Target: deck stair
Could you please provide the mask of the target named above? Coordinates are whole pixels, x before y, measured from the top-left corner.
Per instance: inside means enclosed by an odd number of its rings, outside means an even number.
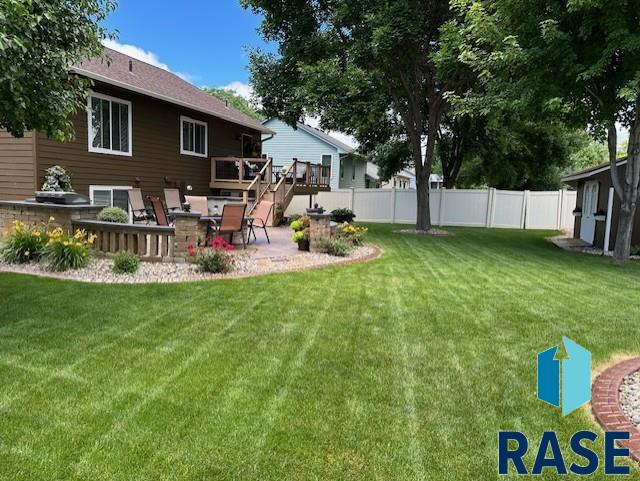
[[[242,191],[243,201],[248,204],[248,215],[252,212],[262,200],[272,201],[274,205],[271,221],[272,225],[277,225],[281,220],[294,195],[314,195],[321,191],[330,191],[330,167],[294,159],[287,169],[283,172],[273,172],[273,159],[259,159],[213,158],[212,163],[212,177],[210,185],[213,188],[238,189]],[[248,165],[252,166],[255,172],[257,166],[262,165],[261,169],[251,178],[250,174],[245,172]],[[224,173],[224,179],[219,178],[220,173]],[[235,170],[229,168],[232,162]]]

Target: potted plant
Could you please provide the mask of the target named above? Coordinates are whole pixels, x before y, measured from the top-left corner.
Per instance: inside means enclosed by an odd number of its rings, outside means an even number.
[[[305,215],[291,222],[290,226],[294,233],[292,237],[292,241],[298,244],[298,249],[302,251],[309,251],[309,241],[310,237],[309,226],[309,218]]]

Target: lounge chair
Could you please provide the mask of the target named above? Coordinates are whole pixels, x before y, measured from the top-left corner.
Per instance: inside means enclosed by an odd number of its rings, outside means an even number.
[[[252,214],[253,218],[252,222],[249,225],[249,235],[253,234],[254,240],[258,241],[257,240],[256,234],[254,229],[257,228],[263,229],[268,243],[270,243],[270,241],[267,230],[267,226],[274,204],[273,202],[262,200]]]
[[[166,211],[161,199],[156,196],[148,196],[147,199],[152,206],[155,215],[156,221],[157,226],[169,226],[170,224]]]
[[[166,207],[169,212],[177,211],[181,211],[183,207],[182,208],[182,203],[180,197],[180,193],[179,189],[164,189],[164,193],[165,203]]]
[[[154,220],[154,216],[152,210],[147,208],[144,203],[141,191],[142,190],[138,188],[128,189],[128,196],[130,205],[132,210],[133,220],[134,224],[137,221],[146,221],[148,224],[150,220]]]
[[[208,201],[207,197],[203,196],[185,196],[185,200],[189,203],[190,207],[190,212],[197,212],[201,214],[201,216],[208,216]]]
[[[236,232],[240,232],[242,237],[243,248],[246,248],[246,243],[244,230],[245,218],[245,214],[247,205],[244,203],[239,204],[225,204],[220,222],[212,222],[212,229],[215,235],[226,236],[224,235],[229,235],[229,242],[233,243],[233,234]]]

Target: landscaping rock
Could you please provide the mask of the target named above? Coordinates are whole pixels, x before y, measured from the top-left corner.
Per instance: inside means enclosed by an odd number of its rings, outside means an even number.
[[[113,260],[105,258],[95,259],[85,268],[63,272],[52,272],[44,265],[36,263],[16,265],[0,262],[0,271],[28,274],[86,282],[101,283],[137,284],[146,283],[167,283],[219,279],[259,275],[300,270],[358,261],[374,257],[380,252],[376,246],[366,245],[353,250],[347,257],[340,258],[320,253],[296,253],[296,255],[267,258],[255,256],[256,252],[251,250],[234,252],[234,267],[229,274],[214,274],[201,272],[198,266],[191,263],[141,262],[138,271],[133,274],[117,274],[112,272]]]
[[[624,378],[619,390],[619,401],[621,409],[633,425],[640,426],[640,371],[636,371],[636,372]]]

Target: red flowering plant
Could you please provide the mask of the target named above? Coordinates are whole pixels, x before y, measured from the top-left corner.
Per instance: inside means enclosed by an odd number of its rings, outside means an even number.
[[[217,236],[207,241],[207,247],[200,248],[190,245],[186,248],[189,256],[195,257],[195,263],[199,265],[202,271],[213,273],[226,273],[233,269],[234,259],[231,253],[234,249],[233,244],[226,242],[221,236]]]
[[[209,247],[211,247],[216,250],[223,250],[228,252],[234,250],[234,248],[233,244],[226,242],[221,236],[217,236],[214,238],[209,240]]]

